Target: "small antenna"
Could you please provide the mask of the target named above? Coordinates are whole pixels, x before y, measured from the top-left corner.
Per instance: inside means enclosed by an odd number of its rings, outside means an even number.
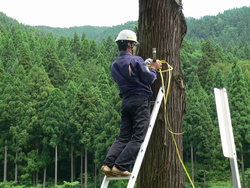
[[[153,62],[156,62],[156,48],[153,48]]]

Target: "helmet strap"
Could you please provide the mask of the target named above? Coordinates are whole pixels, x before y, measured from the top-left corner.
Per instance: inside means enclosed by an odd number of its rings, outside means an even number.
[[[131,44],[131,46],[128,45],[128,47],[130,47],[132,52],[132,56],[134,54],[134,50],[133,49],[135,45],[135,42],[130,42]]]

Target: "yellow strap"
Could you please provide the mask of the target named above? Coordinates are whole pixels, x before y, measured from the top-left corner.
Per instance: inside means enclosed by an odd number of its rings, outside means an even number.
[[[131,78],[131,66],[129,64],[129,74]]]

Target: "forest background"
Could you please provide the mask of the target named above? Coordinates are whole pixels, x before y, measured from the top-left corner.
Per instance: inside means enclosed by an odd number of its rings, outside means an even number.
[[[54,185],[55,177],[55,160],[57,158],[58,186],[71,181],[80,181],[82,156],[87,160],[87,175],[88,187],[101,186],[101,176],[98,171],[109,148],[119,133],[121,100],[118,95],[119,91],[111,76],[110,66],[119,54],[114,38],[123,29],[133,29],[137,26],[137,22],[128,22],[122,25],[110,27],[97,27],[89,26],[65,28],[54,28],[43,26],[32,27],[22,24],[0,12],[0,162],[0,181],[8,180],[0,185],[17,185],[13,180],[17,179],[19,186],[39,186],[43,183],[45,174],[46,187]],[[193,149],[194,167],[194,181],[196,187],[202,187],[205,182],[207,187],[230,187],[230,163],[222,154],[221,144],[213,90],[214,87],[227,89],[238,159],[241,182],[250,188],[250,128],[249,115],[250,106],[248,93],[250,89],[250,6],[226,11],[216,16],[206,16],[199,19],[187,18],[188,32],[183,41],[181,52],[182,67],[186,80],[186,112],[184,119],[183,128],[185,132],[183,136],[183,158],[190,174],[192,174],[191,161],[191,148]],[[116,187],[121,187],[127,183],[120,181],[110,185]],[[190,187],[187,177],[185,187]],[[4,173],[5,163],[7,171]]]

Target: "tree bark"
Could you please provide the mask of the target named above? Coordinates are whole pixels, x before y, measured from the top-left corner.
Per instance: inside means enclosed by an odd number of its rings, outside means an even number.
[[[196,151],[195,153],[195,174],[197,174],[197,164],[196,155]]]
[[[96,163],[94,163],[95,171],[94,169],[95,174],[94,172],[95,176],[95,188],[97,188],[97,172]]]
[[[55,147],[55,188],[57,187],[57,144]]]
[[[191,140],[191,157],[192,171],[192,182],[194,182],[194,171],[193,158],[193,143]]]
[[[15,166],[15,181],[17,182],[18,168],[18,163],[16,161]],[[16,151],[16,160],[18,156],[18,151]],[[16,146],[18,146],[17,140],[16,142]]]
[[[77,180],[76,179],[76,160],[74,155],[73,162],[73,181]]]
[[[38,186],[39,176],[39,172],[37,170],[36,175],[36,188]],[[37,148],[37,152],[39,156],[39,148]]]
[[[44,174],[43,187],[44,188],[46,187],[46,168],[44,168]]]
[[[3,181],[7,181],[7,149],[8,151],[7,142],[7,138],[5,141],[5,151],[4,164],[4,176]]]
[[[87,149],[85,149],[85,188],[87,188]]]
[[[73,143],[71,143],[71,182],[73,182]]]
[[[81,181],[81,188],[83,187],[83,147],[81,144],[81,173],[80,177]]]
[[[141,44],[137,49],[137,55],[141,56],[144,59],[151,57],[152,59],[152,48],[156,48],[157,52],[156,55],[158,59],[167,61],[173,68],[171,79],[170,88],[166,107],[167,111],[165,115],[168,117],[173,132],[181,134],[182,130],[183,116],[185,112],[185,79],[181,67],[180,51],[183,37],[186,32],[187,28],[184,16],[182,13],[182,6],[173,0],[139,0],[138,40]],[[163,102],[151,137],[137,180],[138,188],[163,188],[184,188],[184,171],[178,156],[174,142],[171,134],[168,130],[170,125],[165,125],[164,118]],[[154,93],[151,100],[155,100],[160,86],[162,85],[159,73],[157,77],[158,78],[152,86],[152,89]],[[174,136],[176,140],[181,157],[183,159],[183,154],[182,135],[178,136]],[[163,73],[165,87],[168,83],[169,73]],[[168,69],[167,65],[163,63],[163,70]]]
[[[241,147],[241,160],[242,174],[242,180],[243,188],[245,188],[245,183],[244,170],[244,162],[243,151],[243,147]]]
[[[35,183],[36,172],[33,172],[33,187],[35,187],[36,181]]]
[[[204,188],[206,188],[206,176],[205,167],[205,163],[203,163],[203,167],[204,175]]]

